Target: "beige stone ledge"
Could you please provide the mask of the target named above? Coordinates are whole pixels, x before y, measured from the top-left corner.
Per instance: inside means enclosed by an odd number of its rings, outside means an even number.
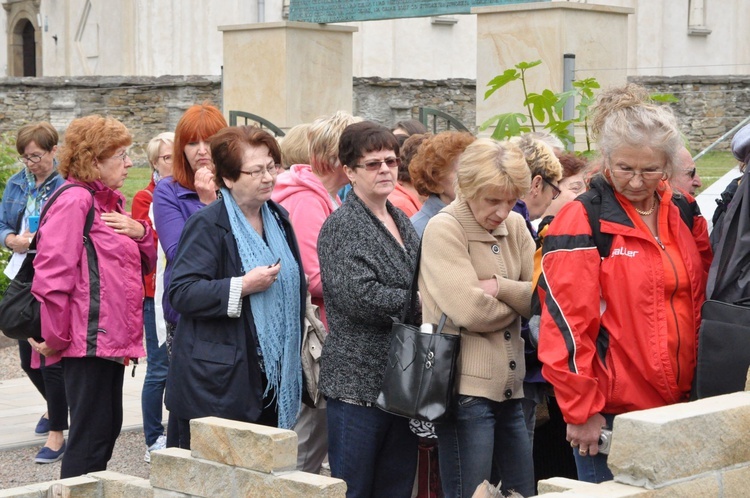
[[[294,431],[212,417],[191,420],[191,448],[193,457],[199,458],[229,465],[269,473],[275,471],[292,470],[296,467],[297,457],[297,436]]]
[[[111,471],[103,471],[87,474],[87,476],[98,480],[102,483],[102,489],[104,498],[153,498],[153,490],[148,479],[141,478],[129,475]]]
[[[615,418],[611,452],[607,462],[617,481],[651,489],[660,488],[677,481],[750,461],[750,445],[745,443],[750,430],[750,392],[740,392],[697,401],[630,413]]]

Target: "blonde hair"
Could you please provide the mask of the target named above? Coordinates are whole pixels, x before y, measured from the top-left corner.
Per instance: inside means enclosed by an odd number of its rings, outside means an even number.
[[[519,147],[508,141],[500,142],[487,138],[481,138],[468,145],[463,153],[459,156],[457,176],[457,196],[467,200],[476,199],[485,190],[489,188],[499,188],[515,197],[521,198],[529,191],[531,180],[528,167],[523,153]]]
[[[155,169],[155,164],[157,163],[159,151],[162,143],[174,146],[175,133],[171,132],[163,132],[150,140],[146,147],[147,159],[152,170]]]
[[[90,115],[72,120],[65,133],[64,142],[58,157],[59,161],[58,170],[65,179],[72,177],[83,182],[91,182],[99,179],[100,173],[94,160],[103,160],[112,157],[118,148],[130,146],[132,142],[131,134],[123,124],[115,118],[96,115]]]
[[[338,156],[339,139],[344,129],[348,126],[354,123],[360,122],[362,118],[356,118],[344,111],[339,111],[331,116],[316,119],[310,126],[308,131],[309,147],[309,159],[313,172],[321,176],[333,172],[336,167]]]
[[[606,158],[614,151],[622,147],[647,148],[662,152],[666,155],[665,173],[669,176],[678,160],[677,155],[684,144],[675,118],[670,108],[652,101],[646,89],[633,83],[622,87],[615,88],[601,94],[594,110],[592,122],[592,131],[595,138],[601,155]]]
[[[562,167],[558,159],[549,145],[531,134],[525,134],[521,136],[511,138],[510,142],[516,145],[523,151],[532,179],[539,175],[548,181],[559,181],[562,177]]]
[[[295,164],[310,164],[309,140],[308,136],[311,123],[304,123],[293,126],[288,132],[280,141],[282,165],[284,169],[288,169]]]

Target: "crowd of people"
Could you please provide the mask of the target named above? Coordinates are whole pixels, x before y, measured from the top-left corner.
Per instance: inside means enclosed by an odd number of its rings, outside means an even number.
[[[73,120],[59,146],[57,131],[47,123],[29,124],[18,131],[16,145],[24,167],[7,182],[0,214],[0,236],[13,255],[5,271],[12,279],[36,236],[34,295],[41,305],[42,336],[19,342],[22,367],[48,404],[35,432],[48,438],[35,460],[41,464],[62,460],[62,478],[106,469],[122,424],[122,389],[125,366],[138,357],[148,359],[142,402],[146,454],[168,447],[190,448],[190,421],[207,415],[295,430],[299,436],[298,469],[318,473],[327,458],[332,476],[346,481],[348,497],[470,497],[484,479],[527,497],[535,494],[544,453],[562,455],[550,471],[565,475],[566,461],[582,481],[597,482],[613,479],[599,445],[601,430],[612,430],[614,417],[627,412],[688,401],[695,369],[700,315],[712,253],[706,224],[693,198],[702,182],[670,109],[652,102],[642,88],[631,85],[601,92],[592,120],[598,155],[587,158],[566,151],[558,138],[539,131],[500,141],[455,131],[430,134],[417,120],[399,122],[391,129],[341,111],[292,128],[282,140],[255,126],[228,126],[220,110],[207,103],[190,106],[174,128],[143,144],[151,170],[151,182],[133,197],[131,214],[120,190],[131,166],[132,135],[117,119],[93,115]],[[387,413],[376,406],[387,362],[393,318],[400,314],[417,271],[423,323],[444,322],[443,332],[461,336],[452,418],[430,424]],[[325,399],[313,404],[300,354],[306,328],[306,302],[318,306],[326,332],[317,384]],[[39,214],[52,193],[63,185],[77,186],[63,191],[40,221]],[[166,429],[162,424],[162,400],[170,412]],[[556,431],[536,431],[547,418]]]

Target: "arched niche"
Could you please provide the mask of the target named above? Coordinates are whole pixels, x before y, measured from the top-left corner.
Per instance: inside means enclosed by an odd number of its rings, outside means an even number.
[[[43,76],[42,59],[41,30],[38,24],[40,0],[18,0],[4,3],[3,6],[7,12],[7,23],[6,30],[8,38],[8,76]]]

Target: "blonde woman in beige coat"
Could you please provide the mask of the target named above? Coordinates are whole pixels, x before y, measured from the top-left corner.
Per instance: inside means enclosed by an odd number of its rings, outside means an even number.
[[[447,317],[444,331],[462,335],[454,420],[436,425],[439,444],[439,462],[444,493],[447,498],[469,497],[484,479],[501,479],[503,492],[513,489],[525,496],[535,495],[532,452],[523,416],[524,342],[520,335],[520,317],[529,315],[534,245],[523,218],[512,210],[517,200],[529,191],[530,175],[522,151],[513,144],[478,138],[460,157],[457,176],[457,199],[430,220],[424,233],[419,281],[424,322],[438,323],[443,312]]]

